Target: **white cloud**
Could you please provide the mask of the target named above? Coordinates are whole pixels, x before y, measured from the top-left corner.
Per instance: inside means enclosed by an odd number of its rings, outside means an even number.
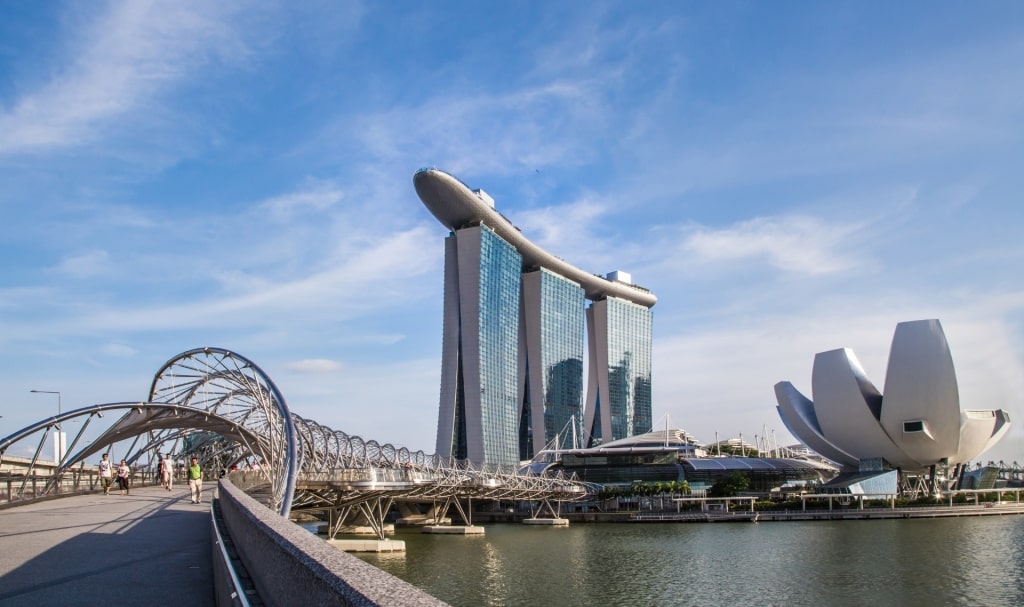
[[[52,301],[57,297],[59,290],[51,286],[41,286],[37,287],[22,287],[0,288],[0,308],[8,308],[12,310],[22,308],[33,308],[42,305],[43,303]]]
[[[137,355],[138,351],[130,346],[117,343],[109,343],[102,346],[100,350],[104,355],[121,358],[126,357],[131,357]]]
[[[629,191],[674,196],[692,190],[713,191],[757,183],[769,191],[795,180],[826,176],[838,184],[852,177],[866,183],[877,178],[872,170],[911,178],[936,167],[952,176],[969,169],[985,176],[993,169],[988,154],[1014,155],[1017,130],[1006,127],[1024,120],[1024,47],[1019,36],[971,36],[970,44],[959,41],[891,57],[885,62],[867,61],[846,69],[811,69],[789,66],[757,72],[745,71],[723,78],[723,86],[736,86],[745,92],[722,104],[699,89],[688,87],[684,78],[674,90],[667,79],[665,89],[648,96],[645,104],[628,112],[637,128],[620,158],[633,170]],[[996,153],[1010,141],[1011,147]]]
[[[86,278],[106,273],[109,269],[110,256],[106,250],[94,250],[83,254],[63,259],[56,267],[55,270],[61,273],[68,274],[77,278]]]
[[[328,140],[336,139],[338,131],[353,128],[365,151],[380,161],[394,161],[411,157],[426,159],[458,175],[471,167],[477,172],[483,171],[498,175],[520,173],[551,164],[579,164],[588,155],[575,144],[575,136],[571,125],[599,98],[586,82],[551,82],[545,84],[525,87],[507,92],[460,91],[430,98],[418,107],[397,107],[384,112],[365,115],[354,121],[350,116],[341,117],[338,124],[323,136]]]
[[[276,217],[285,218],[304,210],[319,211],[326,211],[344,199],[344,192],[332,183],[313,180],[309,180],[303,189],[267,199],[257,204],[257,208],[268,211]]]
[[[236,281],[231,292],[189,299],[159,300],[157,305],[143,305],[126,298],[115,301],[77,302],[72,314],[64,317],[62,321],[39,324],[24,322],[4,333],[2,340],[53,334],[92,334],[108,330],[128,331],[132,330],[151,331],[216,327],[223,329],[265,325],[267,316],[301,314],[303,327],[327,320],[337,323],[365,314],[408,303],[414,284],[413,279],[436,267],[442,252],[435,233],[421,226],[407,231],[379,235],[363,246],[355,248],[343,257],[334,257],[323,269],[300,275],[265,276],[253,281]],[[373,338],[381,343],[395,339],[392,334]],[[187,267],[205,267],[202,263],[189,264],[179,260],[178,264]],[[20,296],[19,292],[7,291],[7,295]],[[197,255],[202,258],[208,253],[201,251]]]
[[[289,370],[294,371],[299,373],[316,374],[337,372],[343,368],[343,364],[337,361],[325,359],[307,359],[289,363],[284,366]]]
[[[586,266],[587,260],[575,259],[578,255],[590,257],[587,252],[596,249],[604,249],[592,233],[598,220],[606,219],[609,212],[608,204],[589,196],[585,196],[577,201],[516,212],[513,221],[531,241],[557,255],[561,252],[572,253],[574,258],[567,261]]]
[[[176,83],[191,76],[194,69],[214,56],[239,60],[249,52],[232,28],[232,17],[217,3],[195,2],[160,3],[139,1],[128,3],[111,3],[107,12],[85,25],[85,32],[65,50],[69,65],[56,69],[56,75],[38,90],[26,92],[0,114],[0,155],[59,149],[85,144],[98,137],[101,131],[114,125],[117,118],[135,112],[143,112],[151,119],[160,114],[154,105],[160,93]]]
[[[786,217],[761,217],[743,221],[729,227],[717,230],[702,226],[694,226],[688,229],[680,249],[695,258],[695,262],[747,261],[761,259],[784,271],[812,275],[833,273],[848,269],[868,258],[870,253],[862,251],[856,256],[845,256],[839,252],[846,240],[860,229],[857,225],[829,223],[809,216],[790,216]]]

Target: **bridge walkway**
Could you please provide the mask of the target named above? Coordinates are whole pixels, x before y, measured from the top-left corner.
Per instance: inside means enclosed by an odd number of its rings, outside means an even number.
[[[210,503],[217,483],[207,481],[202,505],[191,504],[187,484],[177,483],[171,493],[159,487],[140,487],[123,497],[112,487],[110,496],[97,493],[36,502],[0,510],[0,606],[83,605],[129,605],[145,607],[173,604],[201,607],[215,605],[211,549]]]

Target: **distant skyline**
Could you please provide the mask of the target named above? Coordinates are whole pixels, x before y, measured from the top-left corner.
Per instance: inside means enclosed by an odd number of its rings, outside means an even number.
[[[437,427],[445,231],[419,202],[411,181],[418,167],[435,166],[492,195],[497,208],[543,249],[597,275],[622,269],[660,298],[653,310],[653,426],[682,427],[702,442],[774,432],[779,445],[794,443],[776,414],[773,385],[787,379],[809,397],[814,353],[849,346],[877,385],[884,385],[889,345],[898,321],[939,318],[951,348],[963,408],[1007,409],[1014,425],[1005,440],[980,458],[1024,462],[1024,170],[1024,5],[1017,3],[553,3],[197,3],[0,3],[0,437],[56,412],[56,397],[29,390],[61,391],[62,409],[145,398],[155,371],[180,352],[203,346],[225,347],[254,361],[276,382],[293,412],[345,433],[432,453]]]

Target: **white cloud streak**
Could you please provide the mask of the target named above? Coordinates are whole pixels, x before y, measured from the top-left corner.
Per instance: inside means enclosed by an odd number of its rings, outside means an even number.
[[[131,357],[137,355],[138,351],[130,346],[124,344],[114,343],[110,343],[103,345],[100,349],[101,353],[107,356],[120,358],[127,357]]]
[[[856,256],[844,256],[837,251],[860,227],[855,225],[830,224],[814,217],[802,216],[760,217],[743,221],[723,229],[695,226],[688,229],[680,249],[691,256],[692,263],[766,260],[769,264],[783,271],[809,275],[834,273],[848,269],[864,259],[865,253],[861,252]]]
[[[55,271],[76,278],[86,278],[106,273],[109,269],[109,263],[110,257],[107,251],[103,250],[94,250],[83,254],[63,259],[56,267]]]
[[[280,218],[288,218],[303,211],[323,212],[341,202],[345,196],[343,190],[332,183],[313,180],[304,189],[270,198],[258,203],[257,209],[269,211],[273,216]]]
[[[72,61],[38,90],[26,91],[0,114],[0,154],[38,153],[86,144],[99,138],[104,130],[117,127],[117,118],[142,112],[152,118],[158,114],[158,96],[174,84],[192,76],[195,69],[213,56],[234,61],[243,60],[249,51],[231,27],[231,13],[220,4],[201,2],[164,3],[141,0],[137,2],[108,4],[107,12],[85,25],[84,33],[64,51]]]
[[[337,361],[325,359],[308,359],[297,361],[286,364],[285,368],[294,372],[310,374],[319,374],[337,372],[343,368],[343,364]]]
[[[218,327],[223,329],[264,325],[267,316],[301,314],[308,324],[328,317],[335,323],[401,303],[399,295],[409,293],[409,281],[434,267],[440,254],[434,232],[421,227],[408,231],[384,235],[345,258],[339,258],[324,269],[293,277],[282,276],[235,284],[237,291],[213,296],[208,294],[195,300],[178,299],[169,304],[143,305],[124,299],[113,302],[73,302],[73,313],[61,322],[48,322],[40,326],[29,322],[6,327],[1,340],[57,335],[91,335],[111,330],[126,331],[158,331]],[[49,297],[45,292],[34,293],[8,292],[11,297],[26,295]]]
[[[366,151],[380,162],[394,162],[408,157],[411,150],[417,157],[430,159],[456,174],[470,168],[495,174],[520,173],[551,164],[578,163],[583,161],[579,148],[575,146],[568,125],[584,105],[590,105],[595,96],[584,83],[553,82],[506,93],[472,92],[433,97],[419,107],[401,107],[384,112],[365,115],[355,122],[359,125],[355,133]],[[346,116],[335,129],[349,130],[352,120]],[[332,131],[328,139],[337,137]]]

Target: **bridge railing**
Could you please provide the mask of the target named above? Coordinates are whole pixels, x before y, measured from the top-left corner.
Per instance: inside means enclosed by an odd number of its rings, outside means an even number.
[[[0,473],[0,505],[25,502],[45,498],[98,491],[102,488],[97,470],[70,469],[58,477],[48,474],[9,472]],[[158,482],[151,470],[135,471],[131,477],[131,486],[145,486]],[[116,482],[111,485],[116,489]]]
[[[436,474],[431,472],[413,469],[368,467],[366,468],[350,468],[300,473],[300,481],[342,483],[351,482],[355,483],[372,482],[395,483],[417,483],[432,482],[436,480]]]

